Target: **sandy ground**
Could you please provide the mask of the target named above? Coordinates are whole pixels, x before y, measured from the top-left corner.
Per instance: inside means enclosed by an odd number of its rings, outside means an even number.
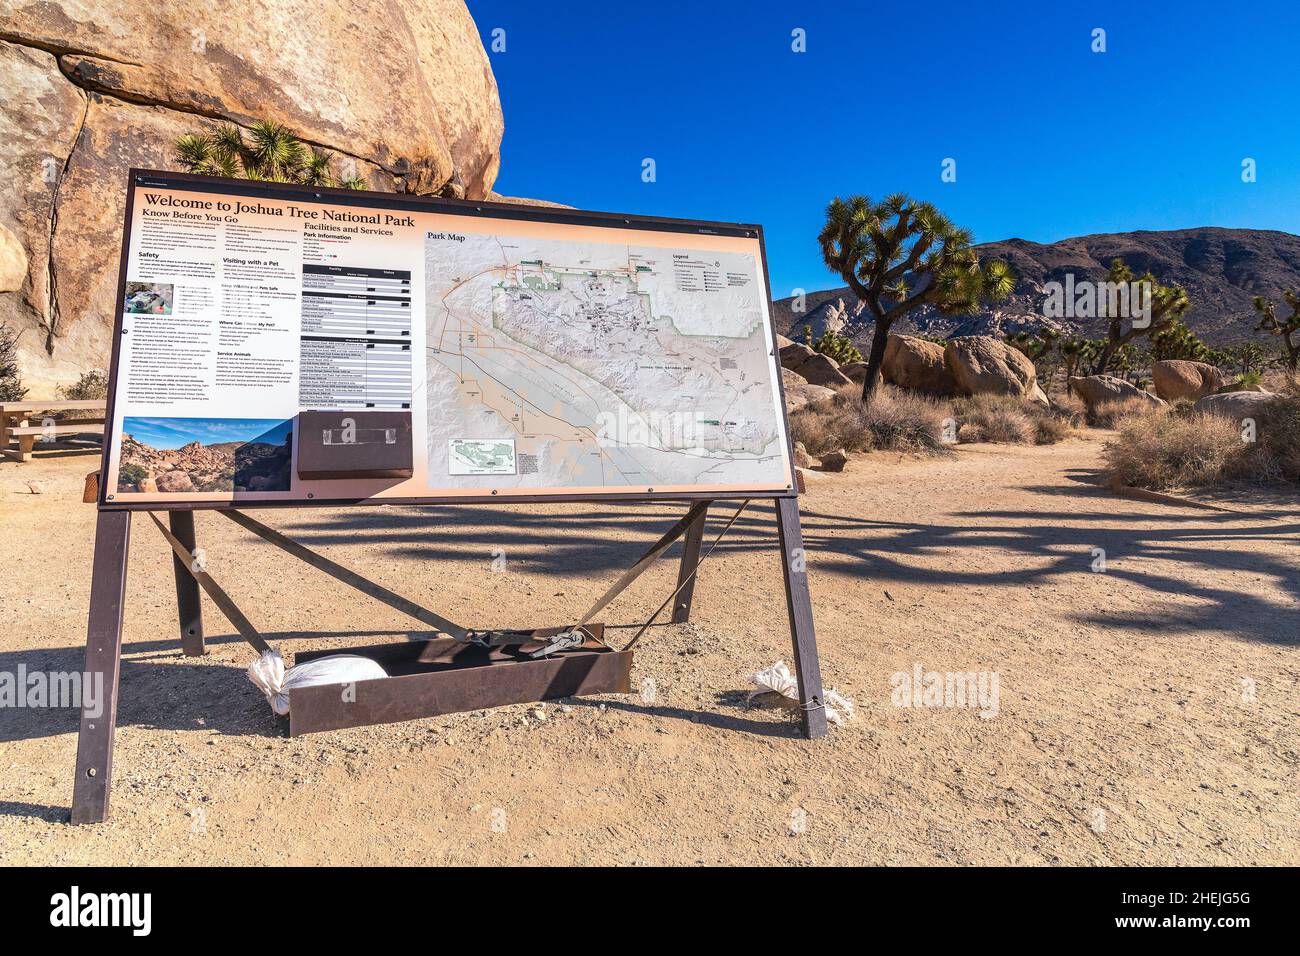
[[[1300,566],[1294,499],[1252,494],[1229,515],[1119,499],[1089,484],[1101,448],[1096,435],[1045,448],[970,446],[937,463],[876,454],[811,483],[802,507],[825,682],[856,700],[858,717],[818,743],[800,739],[787,712],[744,707],[745,675],[790,654],[771,508],[748,511],[702,572],[692,625],[656,627],[638,647],[633,695],[519,707],[292,739],[242,672],[253,653],[208,603],[209,657],[184,659],[176,645],[170,555],[147,518],[134,522],[112,819],[94,828],[67,825],[78,720],[73,710],[0,709],[0,863],[537,863],[1300,864],[1298,745]],[[473,625],[555,625],[574,618],[681,508],[550,506],[261,512],[266,520],[417,600]],[[0,670],[81,668],[94,508],[77,503],[92,456],[0,465]],[[318,574],[211,513],[197,522],[210,569],[273,642],[287,651],[408,638],[412,621],[341,587],[328,605],[307,597]],[[895,707],[891,674],[923,670],[996,672],[999,694],[996,716],[967,707]],[[617,602],[606,621],[642,621],[670,589],[676,561],[664,562]],[[1106,571],[1093,571],[1097,548],[1105,549]],[[505,551],[505,571],[491,570],[496,550]]]

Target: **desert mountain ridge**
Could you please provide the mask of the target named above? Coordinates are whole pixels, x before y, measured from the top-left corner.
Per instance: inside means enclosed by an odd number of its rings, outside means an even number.
[[[1182,285],[1193,302],[1184,320],[1207,343],[1219,346],[1248,339],[1263,342],[1265,337],[1253,331],[1259,319],[1251,301],[1256,294],[1271,297],[1281,305],[1283,289],[1300,289],[1300,236],[1281,231],[1211,227],[1199,227],[1176,230],[1094,234],[1044,244],[1016,238],[976,245],[982,259],[999,258],[1012,264],[1018,279],[1012,296],[971,316],[945,316],[928,307],[895,324],[893,331],[939,337],[979,334],[1003,335],[1042,327],[1046,282],[1062,282],[1072,272],[1075,281],[1103,282],[1112,259],[1120,257],[1139,274],[1149,269],[1161,282]],[[856,316],[861,304],[846,286],[806,294],[806,312],[795,314],[793,297],[773,301],[773,319],[778,332],[800,339],[805,324],[812,324],[815,334],[860,317],[851,334],[861,343],[870,339],[871,319]],[[1105,318],[1048,320],[1067,332],[1095,338],[1104,336]]]

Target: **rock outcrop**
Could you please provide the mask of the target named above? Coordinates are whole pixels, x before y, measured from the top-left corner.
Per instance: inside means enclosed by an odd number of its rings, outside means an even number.
[[[945,349],[943,345],[910,336],[890,334],[882,360],[881,370],[885,381],[897,386],[940,396],[952,396],[959,391],[957,383],[944,361]]]
[[[783,367],[782,373],[784,398],[787,412],[791,412],[807,403],[819,401],[832,397],[836,393],[833,389],[811,384],[796,373]]]
[[[861,385],[865,382],[868,365],[867,361],[856,361],[840,365],[839,371],[852,382],[857,385]]]
[[[828,356],[819,353],[804,343],[792,342],[780,349],[781,364],[784,369],[794,372],[811,384],[831,388],[837,388],[851,383],[851,379],[841,371],[838,362]]]
[[[998,339],[982,336],[972,336],[949,340],[944,347],[944,365],[959,389],[966,394],[998,394],[1029,398],[1035,398],[1042,393],[1037,386],[1034,363],[1020,351]]]
[[[862,304],[850,298],[854,303],[853,307],[847,306],[844,297],[838,297],[820,302],[805,313],[794,317],[794,323],[789,330],[794,334],[801,335],[810,327],[814,341],[827,332],[842,333],[857,321],[862,309]]]
[[[1223,375],[1217,367],[1206,363],[1183,360],[1164,360],[1152,363],[1152,377],[1156,394],[1167,402],[1185,400],[1193,402],[1222,388],[1224,384]]]
[[[851,380],[841,371],[838,362],[824,354],[816,353],[803,362],[794,370],[811,384],[831,388],[836,388],[846,385],[851,384]]]
[[[118,490],[169,493],[200,491],[251,491],[286,490],[290,487],[291,437],[279,445],[260,441],[220,443],[206,446],[196,441],[174,449],[160,449],[141,442],[128,434],[122,440]]]
[[[503,123],[496,85],[476,28],[462,0],[392,0],[380,11],[361,0],[340,0],[326,8],[300,0],[276,2],[181,0],[147,6],[131,0],[80,0],[76,4],[14,1],[0,13],[0,83],[5,92],[0,125],[0,260],[0,320],[19,333],[19,358],[26,383],[37,397],[107,364],[126,178],[129,166],[172,168],[173,142],[181,134],[204,131],[222,119],[245,125],[259,118],[285,123],[307,142],[334,152],[339,170],[366,179],[376,189],[431,193],[453,181],[470,198],[488,197],[497,172]]]
[[[1093,376],[1076,376],[1068,378],[1068,384],[1071,390],[1084,404],[1089,412],[1102,405],[1128,400],[1136,400],[1145,401],[1157,407],[1167,404],[1158,397],[1138,388],[1125,380],[1111,375],[1095,375]]]

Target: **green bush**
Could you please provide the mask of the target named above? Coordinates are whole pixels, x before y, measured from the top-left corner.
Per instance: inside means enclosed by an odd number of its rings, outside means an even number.
[[[68,400],[97,400],[107,398],[108,380],[107,373],[102,370],[92,370],[82,374],[75,384],[60,387],[58,391],[61,397]]]
[[[148,471],[141,466],[133,463],[124,463],[119,466],[118,477],[119,485],[123,486],[128,485],[138,485],[142,480],[148,476]]]
[[[23,400],[28,390],[21,385],[21,374],[17,359],[17,333],[13,332],[6,324],[0,323],[0,402],[13,402]]]

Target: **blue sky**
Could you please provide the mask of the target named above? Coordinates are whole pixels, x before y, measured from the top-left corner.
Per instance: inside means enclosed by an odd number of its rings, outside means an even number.
[[[576,2],[553,4],[468,0],[500,88],[506,127],[497,191],[605,210],[762,223],[765,230],[774,297],[837,285],[821,264],[815,242],[825,205],[835,194],[906,192],[934,202],[981,241],[1018,237],[1044,242],[1087,233],[1216,225],[1300,231],[1300,83],[1295,78],[1300,3],[976,3]],[[791,30],[804,29],[808,52],[792,53]],[[1106,53],[1091,52],[1093,28],[1106,30]],[[956,159],[956,183],[939,179],[945,158]],[[1256,160],[1257,182],[1242,183],[1244,158]],[[655,159],[656,182],[641,182],[642,160]],[[506,52],[490,50],[495,28],[505,29]]]
[[[194,441],[207,445],[256,439],[269,444],[282,444],[292,427],[292,420],[270,419],[226,419],[125,417],[122,431],[141,442],[158,449],[175,449]]]

